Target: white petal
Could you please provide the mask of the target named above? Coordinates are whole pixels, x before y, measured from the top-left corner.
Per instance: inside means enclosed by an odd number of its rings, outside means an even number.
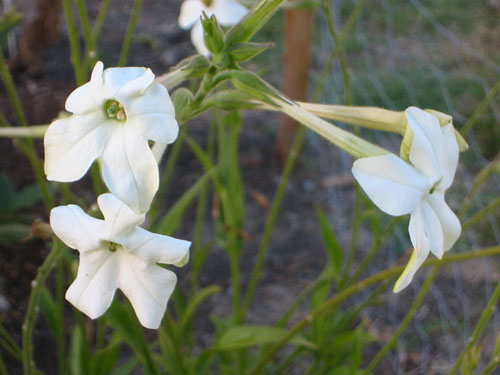
[[[128,105],[125,109],[127,116],[127,122],[126,126],[133,126],[144,139],[150,139],[162,143],[172,143],[176,139],[179,129],[178,124],[175,118],[175,110],[171,100],[165,87],[157,84],[148,88],[143,95],[135,97],[134,99],[129,101]]]
[[[113,130],[113,134],[105,149],[101,159],[102,161],[102,168],[103,180],[112,193],[135,211],[141,213],[147,212],[154,195],[158,189],[159,183],[159,178],[158,167],[151,150],[145,140],[133,129],[117,122]]]
[[[120,270],[120,265],[116,253],[111,252],[106,249],[103,249],[81,254],[79,267],[77,277],[66,292],[66,299],[70,302],[77,308],[93,319],[102,315],[110,306],[116,289],[118,285],[118,278]]]
[[[149,232],[141,228],[137,227],[134,231],[120,239],[120,242],[129,253],[133,254],[142,259],[147,263],[153,263],[174,264],[179,262],[185,257],[189,250],[191,242],[167,236]]]
[[[237,23],[248,13],[248,9],[236,1],[226,0],[213,0],[212,6],[210,7],[218,22],[222,26],[231,26]]]
[[[429,187],[428,181],[420,172],[391,153],[386,155],[358,159],[354,162],[352,170],[353,175],[371,200],[383,211],[391,215],[396,216],[407,214],[413,211]]]
[[[432,206],[428,203],[428,195],[422,200],[421,205],[422,218],[424,225],[424,232],[428,239],[431,252],[439,258],[441,259],[443,255],[444,251],[443,244],[443,229],[440,221],[437,215],[434,211]]]
[[[84,175],[94,160],[101,155],[107,143],[110,136],[110,129],[103,112],[96,111],[83,115],[73,115],[67,118],[57,120],[50,125],[47,130],[44,137],[45,159],[45,171],[48,180],[67,182],[78,180]]]
[[[429,252],[427,248],[427,251],[418,253],[414,250],[408,263],[405,269],[396,282],[393,290],[396,294],[405,288],[405,287],[409,285],[418,269],[419,269],[426,259]]]
[[[103,96],[108,99],[117,99],[117,95],[122,87],[130,82],[135,81],[135,82],[132,86],[135,91],[140,91],[145,89],[152,82],[151,77],[152,73],[150,70],[143,67],[123,67],[119,68],[109,68],[103,71]]]
[[[441,189],[445,190],[449,188],[453,182],[453,181],[458,164],[459,155],[459,151],[458,142],[457,142],[454,128],[452,124],[441,127],[441,129],[443,140],[443,144],[442,153],[440,158],[440,162],[442,175],[442,179],[439,185]]]
[[[439,121],[435,116],[415,107],[410,107],[405,112],[409,124],[412,128],[414,136],[410,151],[410,160],[414,166],[423,172],[429,177],[433,179],[433,183],[437,182],[441,177],[441,171],[439,163],[442,150],[442,136]]]
[[[106,240],[114,242],[120,242],[115,239],[125,232],[128,233],[135,229],[136,226],[142,224],[146,218],[144,214],[139,215],[132,210],[123,202],[117,198],[112,194],[107,193],[99,196],[97,200],[99,207],[105,218],[105,229],[102,235]]]
[[[119,287],[129,299],[135,311],[140,322],[144,327],[152,329],[158,329],[165,311],[168,300],[174,289],[176,282],[176,275],[172,272],[162,268],[154,264],[147,264],[134,255],[130,254],[125,251],[120,252],[121,269]]]
[[[187,0],[182,3],[179,16],[178,22],[179,26],[183,29],[188,29],[192,27],[195,23],[200,21],[200,17],[203,11],[209,16],[209,11],[204,5],[201,0]]]
[[[197,22],[193,27],[191,31],[191,39],[194,46],[197,51],[200,55],[209,56],[210,56],[210,51],[206,48],[204,40],[204,31],[201,22]]]
[[[151,70],[152,69],[147,68],[142,75],[126,83],[117,91],[116,95],[116,99],[126,106],[130,100],[135,100],[139,96],[143,94],[150,86],[153,82],[155,77]]]
[[[448,251],[454,244],[459,237],[461,233],[461,226],[460,222],[454,212],[449,208],[444,199],[444,193],[440,192],[436,192],[433,194],[428,196],[427,199],[433,210],[437,216],[439,220],[443,233],[443,250]]]
[[[52,209],[50,213],[50,225],[56,235],[70,248],[77,249],[81,252],[85,252],[95,250],[101,246],[101,240],[104,227],[104,222],[88,215],[79,207],[75,205],[70,205],[66,206],[59,206]]]
[[[102,107],[104,103],[103,104],[102,82],[103,66],[102,62],[98,61],[93,69],[90,82],[87,83],[73,91],[66,100],[65,106],[67,111],[77,114],[82,114]]]

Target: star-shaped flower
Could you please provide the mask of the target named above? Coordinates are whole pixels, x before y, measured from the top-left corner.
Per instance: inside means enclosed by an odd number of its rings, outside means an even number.
[[[202,23],[200,18],[203,12],[209,17],[214,15],[221,26],[230,26],[236,24],[240,19],[246,15],[249,10],[236,1],[230,0],[185,0],[182,4],[178,21],[180,27],[186,30],[191,28],[191,39],[194,46],[198,53],[207,56],[211,54],[206,47],[204,41],[204,35]]]
[[[45,172],[49,180],[68,182],[80,179],[86,172],[94,160],[98,158],[102,161],[102,173],[103,179],[109,190],[133,209],[140,213],[147,212],[159,184],[158,167],[147,140],[163,143],[171,143],[177,138],[178,126],[173,105],[165,87],[153,83],[154,75],[149,69],[139,67],[109,68],[103,71],[103,65],[100,61],[94,67],[90,81],[72,92],[66,102],[66,110],[74,114],[68,117],[54,121],[48,128],[44,138],[45,152]]]
[[[68,247],[76,249],[80,252],[80,262],[77,277],[66,292],[66,299],[76,307],[93,319],[102,315],[111,304],[115,292],[118,287],[128,297],[142,325],[151,329],[158,328],[166,308],[167,303],[176,283],[176,274],[156,264],[179,264],[187,258],[190,242],[152,233],[137,226],[143,223],[145,216],[137,214],[113,195],[108,193],[98,196],[98,204],[104,216],[104,221],[89,216],[77,205],[60,206],[51,210],[50,217],[50,224],[54,232]]]
[[[459,220],[444,200],[444,193],[452,184],[457,167],[459,150],[452,124],[441,127],[436,117],[415,107],[411,107],[406,110],[407,120],[413,131],[414,136],[409,155],[410,164],[392,154],[358,159],[354,162],[352,173],[371,200],[383,211],[394,216],[410,214],[409,232],[414,251],[406,268],[396,283],[394,291],[398,292],[408,285],[416,272],[431,252],[439,258],[454,245],[461,232],[461,226]]]

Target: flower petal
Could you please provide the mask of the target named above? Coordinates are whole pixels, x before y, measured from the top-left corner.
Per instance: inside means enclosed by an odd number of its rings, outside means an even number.
[[[454,212],[449,208],[444,199],[444,193],[435,192],[435,193],[427,197],[427,199],[434,212],[439,220],[443,235],[443,250],[448,251],[454,244],[461,234],[461,224]]]
[[[97,200],[99,207],[105,218],[105,227],[102,235],[107,241],[118,242],[116,239],[124,233],[130,233],[137,226],[143,223],[145,219],[145,215],[143,214],[139,215],[128,207],[127,205],[112,194],[107,193],[99,196]]]
[[[425,235],[429,241],[430,251],[439,258],[441,259],[443,255],[444,251],[443,244],[443,229],[440,221],[432,206],[428,202],[429,195],[425,195],[427,196],[421,201],[421,209],[422,217],[424,228]]]
[[[412,212],[420,201],[425,191],[429,188],[427,179],[421,173],[391,153],[386,155],[358,159],[353,163],[352,173],[370,199],[383,211],[391,215],[396,216],[407,214]]]
[[[126,126],[133,126],[142,135],[144,139],[150,139],[162,143],[172,143],[178,135],[179,127],[175,117],[175,110],[171,100],[165,87],[161,85],[157,84],[148,88],[143,95],[138,96],[131,100],[125,110],[127,114],[127,121]]]
[[[129,100],[136,100],[137,95],[142,95],[149,87],[153,82],[155,77],[151,70],[152,69],[147,68],[142,75],[126,83],[120,87],[116,94],[116,99],[126,106]],[[139,67],[134,69],[140,69]]]
[[[152,329],[158,329],[165,311],[168,300],[174,289],[177,279],[175,274],[154,264],[147,264],[134,255],[123,251],[120,260],[122,264],[119,283],[119,287],[130,301],[135,311],[140,322],[144,327]]]
[[[79,207],[75,205],[69,205],[67,206],[59,206],[52,209],[50,213],[50,225],[56,235],[70,248],[77,249],[81,252],[93,251],[101,246],[101,237],[104,227],[104,222],[88,215]]]
[[[151,150],[145,140],[132,128],[119,123],[114,125],[113,134],[108,143],[102,155],[102,173],[104,182],[113,194],[135,211],[141,213],[147,212],[155,193],[158,189],[159,183],[158,167]]]
[[[45,171],[48,180],[67,182],[78,180],[84,175],[94,160],[101,155],[110,137],[110,133],[104,113],[99,111],[95,111],[82,115],[73,115],[67,118],[57,120],[50,125],[47,130],[44,137],[45,157]]]
[[[197,22],[199,22],[203,11],[209,16],[209,12],[206,6],[205,7],[201,0],[187,0],[182,3],[179,16],[178,23],[181,28],[186,30],[190,28]]]
[[[174,264],[179,262],[185,257],[189,250],[191,242],[174,238],[169,236],[162,235],[150,232],[141,228],[137,227],[134,231],[120,239],[120,242],[128,252],[135,255],[148,263],[153,263]]]
[[[428,255],[428,251],[419,253],[415,250],[414,250],[408,263],[405,269],[396,282],[393,291],[396,293],[398,293],[409,285],[418,269],[419,269],[426,259]]]
[[[195,48],[200,55],[209,56],[210,56],[210,52],[205,45],[204,38],[204,32],[203,27],[201,22],[197,22],[193,27],[191,31],[191,40]]]
[[[440,162],[442,175],[442,179],[439,187],[444,190],[448,189],[452,185],[456,170],[458,165],[459,153],[459,147],[457,142],[454,128],[452,124],[441,127],[441,129],[443,140],[443,145],[442,152],[440,158]]]
[[[75,114],[81,114],[100,108],[103,104],[102,96],[103,72],[103,62],[98,61],[93,69],[90,82],[87,83],[74,90],[68,97],[65,104],[66,110]]]
[[[212,6],[210,8],[216,18],[218,22],[221,26],[231,26],[237,23],[248,13],[248,9],[236,1],[228,0],[213,0]]]
[[[80,263],[77,276],[75,280],[66,292],[66,299],[70,302],[77,308],[93,319],[102,315],[111,305],[114,294],[117,287],[120,270],[119,260],[116,254],[111,252],[106,249],[103,249],[90,252],[82,253],[80,257]]]
[[[414,136],[410,151],[410,160],[415,167],[425,173],[428,177],[432,179],[434,184],[442,177],[441,167],[439,163],[442,150],[442,134],[440,128],[439,120],[435,116],[415,107],[410,107],[405,112],[409,124],[412,128]]]
[[[128,88],[132,88],[137,92],[144,90],[152,82],[151,77],[152,73],[150,70],[143,67],[117,67],[115,68],[109,68],[104,70],[103,77],[103,97],[107,99],[117,99],[118,101],[117,95],[123,86],[133,81],[138,80]],[[128,94],[130,90],[125,90]]]

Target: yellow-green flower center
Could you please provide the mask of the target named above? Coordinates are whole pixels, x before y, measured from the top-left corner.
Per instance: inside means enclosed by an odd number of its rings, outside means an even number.
[[[125,110],[121,103],[115,100],[111,99],[105,102],[104,108],[106,116],[110,119],[114,119],[120,121],[125,121],[126,119],[126,115]]]
[[[109,251],[111,252],[115,252],[118,248],[120,245],[116,243],[112,242],[107,242],[106,240],[105,244],[106,244]]]
[[[210,7],[212,4],[213,0],[202,0],[203,4],[207,7]]]

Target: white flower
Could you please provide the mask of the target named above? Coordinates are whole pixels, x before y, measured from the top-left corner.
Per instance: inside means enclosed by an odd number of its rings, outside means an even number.
[[[74,114],[69,117],[54,121],[48,128],[44,138],[45,152],[45,172],[49,180],[68,182],[80,179],[86,172],[95,159],[101,158],[103,180],[111,192],[137,212],[146,212],[159,186],[158,166],[148,144],[148,139],[160,143],[171,143],[177,138],[178,126],[173,105],[166,89],[158,84],[153,84],[154,76],[150,69],[138,67],[110,68],[103,71],[103,64],[99,61],[94,67],[90,81],[72,92],[66,102],[66,110]]]
[[[206,47],[204,41],[204,33],[200,17],[204,11],[208,18],[214,14],[220,26],[230,26],[236,24],[249,10],[236,1],[230,0],[185,0],[182,4],[178,21],[180,27],[186,30],[191,28],[191,39],[194,46],[198,53],[207,56],[211,54]]]
[[[156,262],[167,264],[180,264],[188,255],[190,242],[152,233],[137,226],[144,222],[144,215],[139,215],[110,193],[98,196],[98,204],[104,216],[104,221],[89,216],[77,205],[60,206],[53,209],[50,214],[50,224],[54,232],[68,247],[76,249],[80,252],[80,263],[77,276],[67,291],[66,298],[77,308],[93,319],[102,315],[110,306],[116,289],[119,288],[128,297],[142,325],[151,329],[158,328],[166,308],[167,302],[176,284],[176,274],[159,266]]]
[[[451,248],[461,233],[460,221],[447,205],[444,199],[444,193],[452,184],[458,162],[458,146],[452,124],[441,127],[436,117],[415,107],[410,107],[405,111],[409,126],[413,129],[414,136],[410,151],[410,165],[392,154],[358,159],[354,162],[352,173],[371,200],[383,211],[394,216],[410,214],[409,231],[411,241],[415,249],[407,266],[393,288],[397,293],[408,285],[418,269],[426,259],[430,251],[440,259],[443,253]]]

